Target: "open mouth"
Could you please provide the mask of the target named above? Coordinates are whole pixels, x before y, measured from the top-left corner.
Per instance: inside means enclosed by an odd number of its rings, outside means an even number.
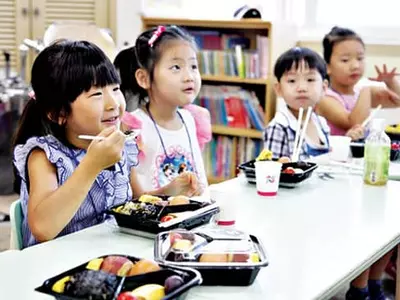
[[[194,92],[194,88],[190,87],[191,88],[187,88],[183,90],[185,93],[193,93]]]
[[[117,123],[119,121],[119,117],[118,116],[114,116],[116,117],[112,117],[107,119],[102,120],[103,123]]]

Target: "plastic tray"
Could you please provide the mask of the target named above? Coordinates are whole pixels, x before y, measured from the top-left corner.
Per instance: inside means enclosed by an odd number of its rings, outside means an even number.
[[[171,234],[180,234],[185,238],[185,231],[177,230],[160,233],[157,237],[155,242],[154,255],[156,261],[169,266],[186,267],[197,269],[201,273],[204,285],[248,286],[252,284],[256,278],[261,268],[267,266],[268,262],[263,245],[260,242],[255,236],[245,234],[239,231],[232,229],[209,228],[205,227],[198,231],[194,231],[190,232],[193,245],[192,249],[185,251],[176,250],[171,244],[170,238]],[[202,262],[201,258],[205,253],[219,255],[227,260],[224,262]],[[236,243],[252,246],[246,250],[239,250]],[[257,253],[259,260],[256,262],[250,260],[251,253]],[[236,233],[240,233],[241,237],[238,238]],[[240,259],[233,259],[235,257]]]
[[[143,218],[134,214],[128,215],[113,210],[121,205],[117,205],[112,207],[105,212],[114,216],[119,227],[123,229],[126,232],[151,238],[154,238],[155,234],[177,228],[181,228],[189,230],[205,224],[209,222],[212,216],[218,213],[219,209],[217,205],[214,201],[208,202],[202,202],[190,200],[190,203],[185,205],[163,206],[154,204],[154,207],[157,212],[155,218]],[[187,212],[188,211],[192,212],[190,217],[185,219],[177,218],[164,223],[160,221],[163,216],[173,213]],[[156,197],[158,197],[166,201],[170,196],[161,195]],[[131,201],[139,204],[138,198]]]
[[[126,291],[130,291],[142,285],[153,283],[163,285],[167,277],[174,275],[179,275],[184,280],[184,284],[161,299],[163,300],[178,299],[185,299],[190,288],[202,284],[202,278],[199,272],[193,269],[187,268],[182,268],[160,264],[161,270],[140,275],[128,277],[122,277],[116,276],[117,280],[115,291],[112,296],[103,300],[116,300],[119,294]],[[64,300],[80,300],[86,298],[79,298],[58,293],[51,290],[54,283],[66,276],[72,275],[80,272],[86,269],[88,262],[86,263],[46,280],[41,286],[35,289],[36,291],[53,296],[57,299]],[[125,255],[113,254],[101,256],[101,259],[111,255],[114,256],[122,256],[128,258],[134,263],[141,259],[134,257]],[[93,271],[96,272],[100,272],[105,273],[102,271]]]
[[[282,171],[289,167],[295,168],[299,168],[303,170],[303,173],[299,174],[291,174],[281,173],[279,185],[280,187],[293,188],[303,182],[311,176],[314,170],[318,167],[317,164],[309,162],[293,162],[287,163],[282,164]],[[249,183],[256,183],[255,170],[255,160],[253,160],[242,164],[237,167],[243,171]]]

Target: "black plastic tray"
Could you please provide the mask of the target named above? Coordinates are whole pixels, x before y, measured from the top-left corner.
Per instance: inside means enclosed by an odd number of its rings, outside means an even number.
[[[163,300],[177,299],[181,300],[185,299],[190,288],[200,285],[202,282],[202,278],[199,272],[193,269],[171,266],[167,266],[163,264],[159,263],[161,270],[141,275],[126,277],[121,277],[117,276],[119,282],[114,294],[111,298],[104,300],[116,300],[119,294],[125,291],[131,291],[137,287],[141,286],[141,285],[153,283],[163,285],[167,277],[174,275],[178,275],[182,277],[185,283],[177,289],[165,296]],[[36,291],[53,296],[57,299],[62,300],[81,300],[84,298],[78,298],[54,292],[52,289],[53,284],[63,277],[77,273],[86,269],[87,262],[51,278],[47,280],[39,287],[35,289]],[[134,263],[141,259],[135,257],[117,254],[106,255],[100,257],[103,258],[109,256],[121,256],[126,257]]]
[[[262,267],[266,267],[269,263],[263,246],[255,236],[249,235],[252,241],[257,247],[260,258],[260,262],[256,263],[229,263],[218,265],[211,263],[205,263],[184,261],[180,262],[175,261],[171,261],[163,257],[161,248],[163,243],[169,234],[165,232],[157,235],[154,251],[154,257],[157,262],[170,266],[186,267],[195,269],[199,271],[203,279],[202,285],[207,285],[211,286],[215,285],[230,286],[247,286],[252,285]]]
[[[281,173],[279,185],[280,187],[293,188],[310,177],[315,169],[318,167],[317,164],[309,162],[303,162],[294,162],[286,163],[282,164],[282,171],[289,167],[295,168],[299,168],[303,170],[303,173],[299,174],[291,174]],[[255,168],[255,160],[251,160],[242,164],[237,167],[243,171],[249,183],[256,183]]]
[[[159,220],[164,216],[170,213],[175,213],[189,211],[194,211],[215,203],[203,203],[191,200],[189,204],[185,205],[164,206],[156,205],[158,212],[156,219],[147,219],[139,218],[134,215],[128,215],[116,212],[113,209],[121,205],[116,205],[108,209],[106,213],[114,216],[119,227],[141,232],[153,234],[157,234],[164,231],[168,231],[176,228],[180,228],[189,230],[206,224],[211,220],[212,216],[219,212],[219,208],[216,207],[185,220],[179,223],[166,227],[160,227],[161,222]],[[170,196],[158,195],[162,199],[166,200]],[[134,199],[133,202],[138,202],[138,199]]]

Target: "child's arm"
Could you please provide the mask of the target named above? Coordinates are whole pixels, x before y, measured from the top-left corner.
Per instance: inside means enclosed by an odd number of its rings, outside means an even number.
[[[364,87],[361,91],[356,105],[353,110],[349,113],[346,111],[342,104],[332,97],[326,96],[317,104],[316,109],[317,113],[322,116],[330,122],[336,126],[344,130],[348,130],[357,124],[360,124],[368,117],[372,103],[372,99],[371,90],[369,87]]]
[[[144,194],[155,195],[172,195],[170,196],[179,195],[184,195],[189,196],[200,195],[202,192],[201,188],[198,182],[197,177],[194,173],[190,172],[186,172],[182,173],[167,185],[163,187],[153,190],[149,191],[145,191],[141,186],[137,177],[136,169],[132,166],[130,176],[130,181],[134,198],[138,197]]]
[[[107,138],[102,141],[93,141],[89,147],[88,152],[70,177],[60,186],[58,185],[56,169],[50,162],[42,150],[33,150],[27,161],[29,181],[28,223],[32,233],[38,241],[46,241],[55,238],[65,227],[71,220],[78,210],[99,173],[104,169],[113,165],[120,160],[125,138],[122,132],[109,128],[100,133]]]
[[[356,141],[364,138],[365,134],[365,132],[364,128],[360,125],[356,125],[350,129],[346,134],[346,136],[351,137],[352,141]]]

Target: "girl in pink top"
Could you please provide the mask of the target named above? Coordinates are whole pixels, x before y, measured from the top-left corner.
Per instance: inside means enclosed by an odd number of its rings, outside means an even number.
[[[358,91],[355,86],[363,75],[365,68],[365,46],[360,36],[353,31],[349,29],[337,27],[333,27],[329,33],[324,37],[323,44],[323,50],[324,58],[327,64],[327,70],[329,78],[329,89],[325,96],[318,104],[316,109],[319,114],[327,119],[330,126],[332,135],[343,135],[352,127],[363,122],[368,117],[371,108],[380,104],[384,107],[392,107],[399,106],[400,102],[400,86],[398,82],[395,78],[397,74],[395,68],[389,73],[384,64],[382,72],[376,67],[378,76],[372,80],[380,81],[385,83],[388,88],[376,87],[365,87]]]

